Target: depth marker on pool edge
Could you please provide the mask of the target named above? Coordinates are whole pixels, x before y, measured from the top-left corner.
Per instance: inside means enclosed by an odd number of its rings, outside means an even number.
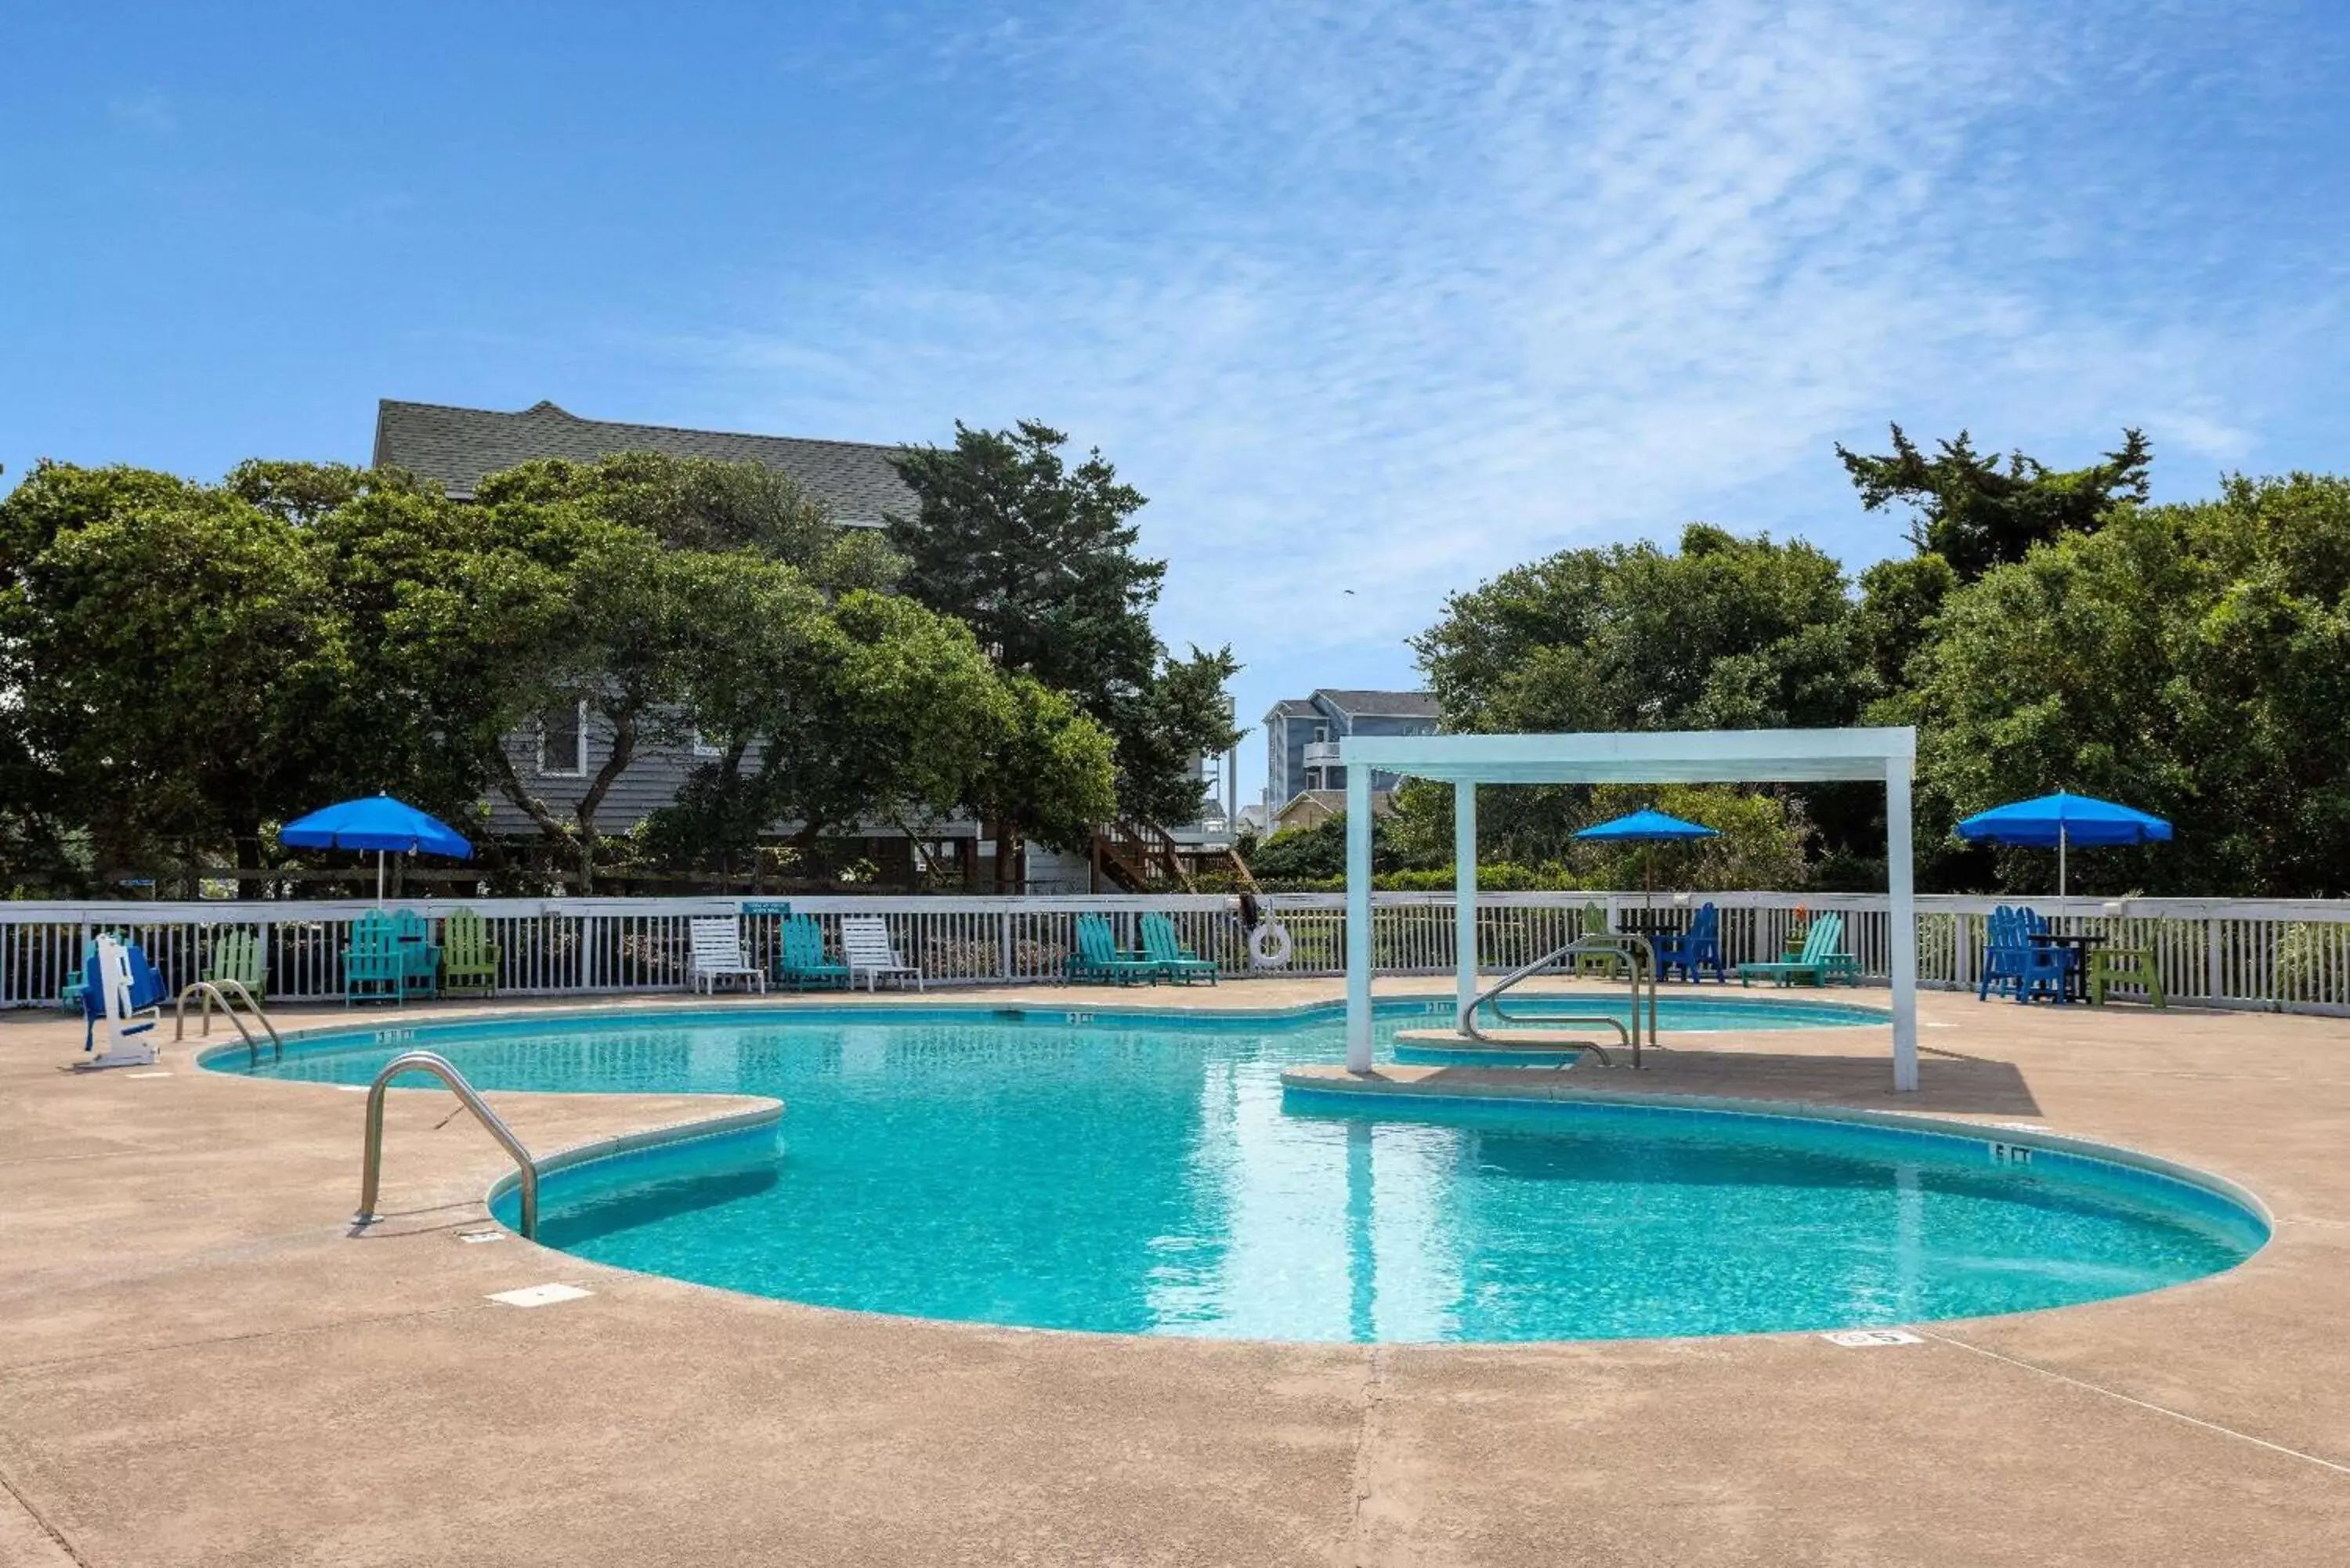
[[[1920,1344],[1925,1343],[1919,1335],[1897,1328],[1885,1328],[1825,1332],[1819,1336],[1835,1345],[1847,1348],[1866,1348]]]
[[[590,1291],[562,1283],[548,1283],[488,1294],[486,1300],[518,1307],[536,1307],[585,1298],[591,1294]]]

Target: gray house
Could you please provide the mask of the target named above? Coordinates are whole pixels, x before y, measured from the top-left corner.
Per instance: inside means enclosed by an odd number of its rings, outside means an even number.
[[[1318,805],[1326,811],[1343,808],[1343,799],[1334,803],[1328,797],[1347,788],[1346,768],[1338,763],[1339,742],[1348,735],[1399,735],[1435,733],[1440,710],[1432,692],[1355,691],[1321,689],[1307,698],[1279,701],[1265,715],[1268,772],[1264,805],[1269,822],[1282,823],[1294,818],[1293,806]],[[1375,796],[1391,794],[1398,782],[1395,775],[1375,772],[1371,783]]]
[[[792,477],[848,527],[880,527],[886,513],[911,514],[919,504],[890,462],[897,446],[697,431],[581,419],[546,400],[517,413],[384,400],[380,401],[373,454],[375,465],[398,467],[439,485],[452,498],[470,499],[483,476],[535,458],[588,460],[629,451],[759,463]],[[566,818],[609,753],[610,740],[582,704],[574,711],[549,713],[527,732],[508,736],[505,748],[527,790]],[[716,751],[695,744],[664,747],[641,743],[598,812],[599,831],[621,834],[672,799],[691,768]],[[537,828],[502,792],[490,796],[489,831],[501,837],[535,837]],[[939,840],[969,840],[977,831],[969,822],[939,825]],[[893,830],[873,829],[875,837],[900,838]]]

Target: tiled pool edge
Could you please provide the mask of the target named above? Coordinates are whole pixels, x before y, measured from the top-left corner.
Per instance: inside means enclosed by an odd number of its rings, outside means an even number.
[[[691,1146],[705,1146],[729,1140],[771,1139],[782,1122],[786,1106],[777,1099],[752,1108],[628,1132],[572,1145],[536,1158],[545,1200],[546,1189],[564,1175],[577,1177],[592,1168],[601,1176],[616,1165],[671,1156]],[[508,1170],[496,1179],[485,1191],[483,1204],[495,1219],[500,1200],[513,1194],[522,1183],[520,1170]]]
[[[2225,1176],[2131,1147],[2035,1128],[1816,1101],[1650,1093],[1581,1087],[1548,1072],[1523,1084],[1482,1083],[1469,1086],[1428,1086],[1429,1080],[1354,1075],[1340,1067],[1292,1068],[1281,1075],[1285,1106],[1293,1095],[1356,1115],[1378,1101],[1614,1107],[1854,1125],[1918,1137],[2022,1147],[2165,1180],[2235,1206],[2258,1223],[2269,1240],[2277,1234],[2278,1217],[2257,1193]]]
[[[480,1012],[359,1015],[281,1031],[285,1054],[327,1043],[429,1048],[432,1036],[446,1031],[544,1022],[552,1024],[587,1021],[655,1023],[710,1009],[742,1021],[803,1020],[839,1013],[868,1021],[876,1013],[913,1013],[975,1019],[1013,1017],[1068,1022],[1072,1014],[1167,1021],[1174,1023],[1289,1022],[1344,1016],[1343,998],[1263,1005],[1195,1007],[1116,993],[1095,998],[975,1000],[967,995],[932,999],[918,994],[843,1004],[833,992],[784,998],[755,994],[734,998],[680,995],[672,1001],[649,1005],[643,998],[599,1004],[510,1005]],[[1453,1010],[1449,997],[1435,992],[1376,998],[1374,1015],[1449,1017]],[[201,1038],[192,1044],[194,1066],[244,1076],[216,1064],[234,1054],[251,1054],[246,1041],[235,1037],[211,1043]],[[1890,1015],[1866,1002],[1811,1002],[1853,1015],[1849,1022],[1809,1023],[1799,1027],[1846,1028],[1882,1024]],[[1710,1001],[1721,993],[1695,992],[1687,994]],[[1598,999],[1615,992],[1595,992],[1582,993]],[[1717,1033],[1673,1030],[1674,1034]]]

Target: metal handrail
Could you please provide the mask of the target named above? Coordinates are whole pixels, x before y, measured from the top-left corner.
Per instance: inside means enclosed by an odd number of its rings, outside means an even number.
[[[1642,1064],[1641,992],[1644,977],[1648,992],[1648,1036],[1653,1038],[1657,1031],[1656,971],[1654,948],[1644,936],[1635,933],[1593,933],[1577,938],[1513,971],[1460,1006],[1456,1012],[1456,1032],[1471,1040],[1492,1044],[1519,1044],[1486,1034],[1474,1017],[1480,1006],[1492,1003],[1497,1016],[1505,1022],[1559,1024],[1606,1024],[1615,1029],[1630,1054],[1636,1071]],[[1611,1015],[1583,1015],[1564,1013],[1511,1014],[1502,1008],[1499,998],[1567,957],[1586,953],[1607,954],[1623,962],[1630,976],[1629,1025]],[[1614,1064],[1606,1051],[1595,1042],[1590,1046],[1604,1064]]]
[[[258,1043],[236,1012],[232,999],[240,999],[266,1032],[273,1045],[273,1060],[283,1061],[283,1041],[277,1030],[244,983],[232,980],[193,981],[180,992],[175,1007],[175,1043],[184,1037],[184,1012],[191,996],[202,995],[200,1035],[209,1037],[213,1003],[217,999],[224,1014],[235,1026],[248,1047],[248,1066],[257,1064]]]
[[[439,1078],[515,1161],[521,1176],[520,1234],[534,1240],[537,1222],[539,1166],[525,1147],[452,1063],[433,1052],[412,1051],[395,1057],[377,1075],[370,1086],[367,1105],[362,1186],[359,1210],[352,1222],[360,1228],[373,1222],[380,1185],[385,1093],[391,1080],[407,1072],[426,1072]]]

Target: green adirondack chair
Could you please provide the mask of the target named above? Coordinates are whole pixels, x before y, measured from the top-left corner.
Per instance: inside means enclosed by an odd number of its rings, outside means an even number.
[[[405,992],[436,998],[439,992],[438,981],[442,949],[431,940],[430,919],[414,910],[402,909],[390,916],[403,954],[402,986]]]
[[[1146,958],[1120,951],[1107,919],[1100,914],[1079,914],[1076,920],[1076,950],[1069,955],[1065,969],[1069,979],[1124,984],[1137,980],[1155,982],[1164,972],[1158,964]]]
[[[201,978],[211,982],[233,981],[242,986],[257,1002],[266,1000],[266,956],[257,932],[240,927],[216,932],[212,944],[210,960]]]
[[[800,992],[813,986],[849,987],[852,974],[847,964],[827,958],[821,925],[812,914],[787,917],[780,926],[778,951],[773,967],[775,981]]]
[[[1794,960],[1742,962],[1738,967],[1742,986],[1749,985],[1754,977],[1768,977],[1780,986],[1791,985],[1797,978],[1808,978],[1814,985],[1824,984],[1833,974],[1849,979],[1857,977],[1857,961],[1837,950],[1842,938],[1843,916],[1833,911],[1814,918],[1801,952]]]
[[[441,991],[449,995],[495,995],[501,954],[500,946],[489,940],[487,924],[478,913],[466,907],[452,910],[443,921],[441,951]]]
[[[1218,980],[1218,965],[1182,944],[1170,916],[1155,911],[1143,914],[1139,925],[1143,956],[1159,969],[1170,981],[1187,983],[1204,977],[1212,986]]]
[[[392,917],[381,909],[369,909],[353,922],[348,945],[342,950],[346,1006],[354,1001],[390,999],[404,1004],[406,960]]]
[[[1579,978],[1588,975],[1596,975],[1603,978],[1614,976],[1622,971],[1622,961],[1612,953],[1592,951],[1575,954],[1574,973]],[[1576,934],[1578,938],[1608,934],[1607,912],[1603,906],[1596,901],[1587,903],[1582,913]]]

